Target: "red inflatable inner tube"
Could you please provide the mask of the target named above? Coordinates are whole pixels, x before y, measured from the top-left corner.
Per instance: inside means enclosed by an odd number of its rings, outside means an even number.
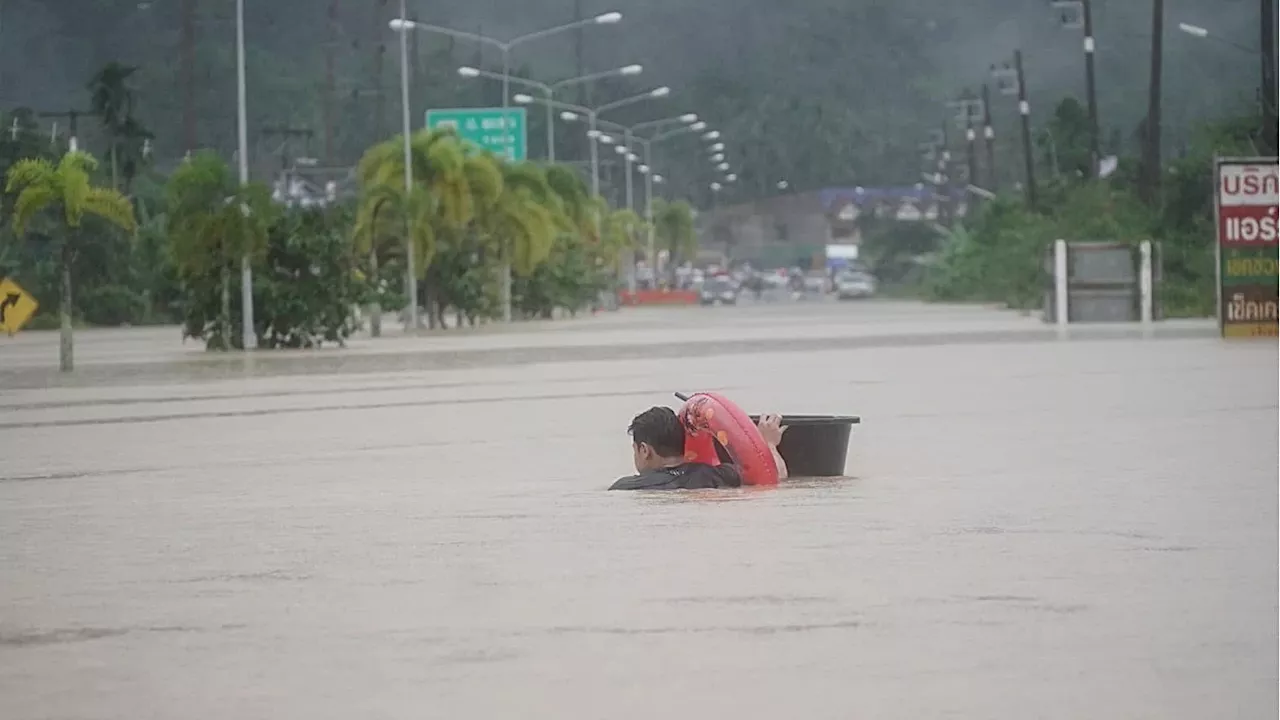
[[[725,447],[737,468],[745,485],[777,485],[778,471],[770,448],[749,416],[735,404],[722,396],[714,393],[697,393],[690,397],[681,408],[679,416],[686,430],[685,456],[687,460],[719,466],[720,462],[715,446],[716,442]]]

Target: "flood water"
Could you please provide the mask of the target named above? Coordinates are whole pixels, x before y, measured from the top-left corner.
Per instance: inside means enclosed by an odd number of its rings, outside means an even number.
[[[641,343],[630,360],[578,348],[566,359],[403,372],[273,373],[231,380],[177,380],[168,364],[164,382],[147,384],[148,366],[94,371],[102,382],[0,393],[0,716],[7,718],[858,718],[1274,718],[1277,713],[1277,356],[1275,344],[1226,343],[1213,337],[949,342],[811,348],[796,340],[759,352],[645,359]],[[753,412],[858,414],[845,480],[791,480],[777,489],[644,494],[603,492],[631,461],[625,429],[632,415],[654,404],[674,404],[673,390],[719,390]],[[751,308],[709,310],[698,322],[740,336],[778,324],[852,333],[851,324],[925,322],[875,305],[753,313]],[[684,322],[658,311],[633,325],[579,325],[555,333],[656,333]]]

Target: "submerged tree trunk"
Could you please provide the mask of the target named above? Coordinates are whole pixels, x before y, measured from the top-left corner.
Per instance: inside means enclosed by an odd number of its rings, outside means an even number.
[[[370,249],[369,261],[371,273],[370,277],[375,291],[374,298],[369,308],[370,333],[372,337],[380,337],[381,331],[382,309],[377,294],[381,289],[378,259],[376,249]]]
[[[70,372],[74,369],[73,348],[71,267],[73,255],[69,237],[64,243],[61,253],[60,306],[60,327],[59,366],[61,372]]]
[[[230,306],[230,271],[225,263],[221,270],[221,291],[219,324],[220,344],[219,349],[226,350],[231,349]]]

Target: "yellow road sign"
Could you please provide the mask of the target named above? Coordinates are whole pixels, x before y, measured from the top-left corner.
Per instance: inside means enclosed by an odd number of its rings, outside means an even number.
[[[38,307],[37,301],[16,283],[8,278],[1,278],[0,283],[0,329],[12,336],[34,315]]]

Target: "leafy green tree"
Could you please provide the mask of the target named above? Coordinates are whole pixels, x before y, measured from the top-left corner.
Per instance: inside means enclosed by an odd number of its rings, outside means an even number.
[[[69,152],[56,165],[44,159],[23,159],[11,166],[7,172],[6,193],[16,193],[11,220],[15,234],[20,236],[39,216],[47,216],[54,225],[53,234],[60,241],[59,256],[60,286],[60,370],[69,372],[74,368],[72,318],[72,267],[76,256],[90,241],[81,230],[86,215],[98,216],[116,227],[132,232],[136,226],[133,208],[127,199],[116,190],[92,186],[90,176],[97,166],[96,160],[85,152]]]
[[[694,258],[697,248],[697,241],[694,226],[693,208],[686,202],[655,200],[654,217],[655,243],[658,248],[668,252],[669,284],[674,285],[675,271],[681,264]]]
[[[422,130],[413,134],[410,139],[410,163],[413,181],[422,191],[410,192],[409,201],[398,204],[401,226],[400,236],[403,246],[415,248],[415,269],[419,279],[426,277],[435,249],[434,244],[436,233],[440,228],[458,229],[463,227],[473,218],[474,208],[465,170],[466,156],[456,135],[451,132]],[[362,195],[361,204],[378,202],[377,197],[386,198],[397,182],[403,195],[405,159],[402,136],[375,145],[366,152],[356,169]],[[431,218],[431,222],[422,227],[423,213]],[[367,215],[369,211],[365,210],[359,214]]]
[[[232,273],[247,253],[255,262],[261,260],[267,244],[267,233],[275,213],[268,189],[260,184],[241,185],[234,179],[228,166],[216,155],[207,151],[196,154],[175,171],[168,185],[168,218],[174,258],[190,293],[187,321],[187,336],[205,338],[210,349],[230,349],[240,340],[232,333],[231,304]],[[216,285],[220,301],[214,317],[205,316],[203,304],[196,299],[209,289],[210,282]]]

